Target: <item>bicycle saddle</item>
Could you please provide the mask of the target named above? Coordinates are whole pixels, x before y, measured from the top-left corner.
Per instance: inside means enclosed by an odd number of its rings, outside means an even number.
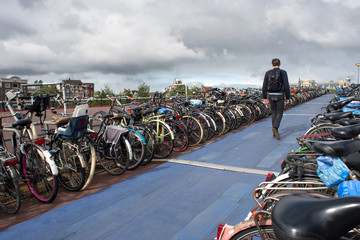
[[[51,116],[51,119],[55,121],[55,125],[59,126],[59,127],[64,125],[68,123],[70,121],[70,117],[63,117]]]
[[[103,116],[104,120],[105,118],[114,119],[123,119],[124,118],[124,114],[116,114],[114,115],[110,114],[113,116],[108,115],[110,116],[105,115]]]
[[[352,139],[348,140],[330,141],[319,141],[314,143],[313,148],[316,152],[327,155],[341,157],[357,152],[360,150],[360,140],[357,140]]]
[[[342,118],[344,119],[340,119],[338,123],[343,126],[347,126],[351,125],[360,124],[360,120],[358,119],[354,119]]]
[[[360,197],[345,197],[325,199],[316,198],[303,194],[293,194],[295,195],[284,196],[275,206],[271,215],[273,228],[277,239],[295,240],[299,239],[303,240],[312,239],[330,240],[339,238],[344,235],[360,223]]]
[[[100,117],[104,119],[108,118],[112,118],[116,116],[118,116],[111,113],[107,113],[103,115]]]
[[[339,102],[330,103],[329,106],[335,110],[341,109],[343,107],[347,104],[351,102],[352,101],[354,100],[352,99],[349,99]]]
[[[21,129],[25,127],[25,126],[29,126],[32,122],[31,119],[27,119],[29,118],[25,119],[19,120],[13,123],[12,122],[12,127],[17,129]]]
[[[357,125],[352,125],[340,127],[336,127],[331,129],[331,135],[332,135],[337,138],[344,139],[350,139],[355,137],[359,135],[360,133],[360,124],[355,124]]]
[[[352,113],[353,112],[339,112],[337,113],[332,113],[326,114],[324,115],[324,119],[328,120],[333,121],[339,120],[343,118],[351,118],[353,116]]]

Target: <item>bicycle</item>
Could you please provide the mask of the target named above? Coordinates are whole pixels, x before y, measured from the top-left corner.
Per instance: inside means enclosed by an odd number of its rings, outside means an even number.
[[[31,193],[41,202],[46,203],[50,203],[55,200],[58,192],[58,170],[51,152],[42,147],[45,142],[45,138],[37,139],[27,139],[23,133],[29,131],[32,121],[29,119],[15,121],[11,126],[5,126],[2,131],[13,133],[17,136],[17,140],[13,144],[17,157],[20,161],[16,166],[17,173],[20,177],[20,180],[26,183]],[[19,142],[19,151],[17,151],[17,141]]]
[[[92,121],[101,121],[101,122],[97,131],[95,131],[96,135],[94,142],[95,142],[95,147],[98,160],[104,169],[111,175],[119,175],[123,174],[127,170],[132,159],[132,150],[131,145],[126,136],[127,132],[128,132],[110,124],[111,120],[110,118],[115,116],[112,114],[105,114],[103,115],[98,115],[90,120],[93,125],[95,123]],[[115,132],[111,137],[111,130]],[[113,151],[110,149],[114,149]]]
[[[50,141],[49,145],[51,150],[54,154],[55,161],[59,168],[59,182],[64,188],[70,191],[75,191],[84,190],[90,183],[95,173],[96,161],[96,157],[94,144],[90,135],[91,133],[87,131],[89,115],[88,114],[88,107],[87,103],[82,105],[78,105],[74,110],[72,117],[62,117],[58,118],[55,116],[52,117],[53,121],[45,121],[45,124],[50,125],[56,125],[56,130],[47,130],[47,135],[50,136]]]
[[[18,160],[7,148],[4,139],[2,129],[3,129],[2,120],[3,118],[12,117],[14,116],[4,116],[0,118],[0,206],[4,211],[8,213],[13,214],[17,213],[20,208],[21,204],[21,193],[15,166]]]

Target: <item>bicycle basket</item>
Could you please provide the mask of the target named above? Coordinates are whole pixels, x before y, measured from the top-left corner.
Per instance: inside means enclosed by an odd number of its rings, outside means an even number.
[[[123,128],[116,126],[114,126],[110,125],[106,127],[104,137],[105,137],[104,146],[103,144],[104,152],[105,156],[108,157],[113,158],[117,158],[121,156],[122,152],[122,147],[120,139],[122,135],[129,131],[125,128]]]

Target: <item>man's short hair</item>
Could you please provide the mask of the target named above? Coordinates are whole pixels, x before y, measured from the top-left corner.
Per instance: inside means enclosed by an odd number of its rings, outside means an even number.
[[[272,66],[280,66],[280,64],[281,64],[279,59],[278,58],[274,58],[272,61]]]

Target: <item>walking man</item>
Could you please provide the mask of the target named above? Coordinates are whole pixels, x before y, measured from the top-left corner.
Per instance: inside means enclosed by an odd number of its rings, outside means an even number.
[[[276,58],[272,60],[273,69],[266,72],[264,79],[262,91],[265,105],[266,104],[270,103],[270,105],[272,116],[272,127],[273,135],[276,139],[280,140],[280,135],[278,131],[283,114],[284,106],[284,97],[287,105],[289,103],[290,93],[289,85],[288,81],[287,72],[279,68],[280,66],[280,60]]]

